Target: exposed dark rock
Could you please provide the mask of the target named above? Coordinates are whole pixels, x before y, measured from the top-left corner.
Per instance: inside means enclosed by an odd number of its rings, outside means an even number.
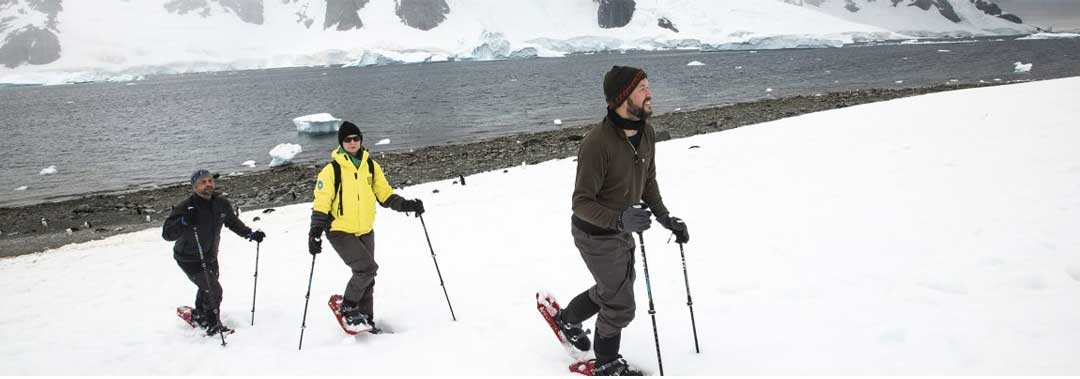
[[[668,19],[666,17],[662,17],[658,19],[658,25],[659,27],[671,30],[677,33],[679,32],[678,28]]]
[[[854,0],[846,0],[845,9],[846,9],[851,12],[857,12],[861,9],[855,4]]]
[[[370,0],[326,0],[326,16],[324,20],[324,29],[328,29],[336,25],[336,30],[343,31],[362,28],[363,24],[358,13]]]
[[[618,28],[626,26],[632,19],[636,6],[636,0],[593,0],[598,2],[598,25],[602,28]]]
[[[260,25],[264,23],[264,15],[263,0],[170,0],[164,4],[165,9],[170,13],[179,14],[185,14],[194,12],[203,17],[208,17],[212,15],[212,3],[216,3],[235,15],[244,22]]]
[[[1003,14],[999,16],[998,17],[1017,24],[1021,24],[1024,22],[1023,21],[1020,17],[1013,14]]]
[[[9,68],[14,68],[23,64],[47,64],[55,61],[60,58],[61,48],[58,37],[50,30],[46,30],[31,26],[11,34],[0,49],[0,63]]]
[[[430,30],[436,27],[445,21],[450,11],[449,5],[443,0],[397,0],[396,9],[396,13],[403,23],[411,27],[421,30]]]

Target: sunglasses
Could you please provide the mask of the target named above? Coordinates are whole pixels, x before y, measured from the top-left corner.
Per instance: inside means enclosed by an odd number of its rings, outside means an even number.
[[[344,144],[345,143],[358,142],[362,141],[362,138],[358,136],[348,136],[343,139]]]

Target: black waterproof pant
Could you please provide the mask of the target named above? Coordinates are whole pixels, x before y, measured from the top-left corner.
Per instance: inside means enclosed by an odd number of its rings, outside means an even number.
[[[190,281],[194,283],[198,288],[195,301],[195,312],[205,317],[206,315],[208,320],[215,321],[219,320],[218,314],[223,294],[223,290],[219,281],[219,274],[218,263],[215,259],[214,261],[207,262],[208,276],[204,271],[200,262],[192,262],[176,261]]]

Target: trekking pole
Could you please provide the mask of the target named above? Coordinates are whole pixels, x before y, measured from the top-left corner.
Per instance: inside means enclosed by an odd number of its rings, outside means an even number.
[[[696,331],[696,324],[694,316],[692,299],[688,279],[687,269],[684,251],[684,243],[679,243],[680,253],[682,261],[682,265],[687,293],[687,306],[688,304],[691,319],[696,353],[700,353],[698,338]]]
[[[656,346],[659,370],[661,376],[663,376],[663,370],[661,354],[658,335],[655,313],[656,313],[651,290],[651,284],[649,276],[645,247],[642,232],[638,232],[639,239],[643,260],[643,268],[649,301],[649,313],[652,319],[652,323],[654,332],[654,337]]]
[[[312,258],[311,272],[309,276],[309,282],[306,296],[305,297],[305,304],[302,322],[300,339],[299,343],[298,350],[302,350],[302,346],[304,331],[306,328],[306,317],[308,309],[312,283],[314,269],[316,256],[313,253]]]
[[[259,255],[261,242],[257,242],[257,252],[256,256],[254,277],[253,294],[251,314],[251,325],[253,326],[254,324],[255,306],[257,290],[258,266],[259,260]]]
[[[199,253],[201,266],[205,275],[207,287],[207,296],[211,303],[214,303],[212,296],[213,296],[209,271],[204,257],[203,248],[201,247],[201,243],[198,236],[198,230],[197,226],[193,225],[193,232]],[[223,322],[220,316],[220,303],[214,311],[219,325],[222,329],[218,333],[221,337],[223,347],[227,345],[224,334]]]
[[[441,273],[438,266],[435,253],[433,249],[427,229],[422,214],[416,215],[420,218],[428,245],[431,252],[431,256],[435,265],[442,288],[448,304],[453,321],[456,321],[456,317],[453,310]]]

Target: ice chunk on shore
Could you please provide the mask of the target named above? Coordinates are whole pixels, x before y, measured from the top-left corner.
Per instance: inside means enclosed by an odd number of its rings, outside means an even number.
[[[295,156],[302,152],[302,146],[297,144],[283,143],[274,147],[269,153],[272,158],[272,160],[268,167],[276,167],[289,164]]]
[[[1029,63],[1025,64],[1019,61],[1014,63],[1014,73],[1023,73],[1030,72],[1033,66],[1033,63]]]
[[[391,139],[390,139],[386,138],[388,139],[383,139],[379,141],[375,144],[377,146],[382,145],[386,145],[391,143]]]
[[[563,123],[561,119],[556,119],[552,122],[557,126],[561,126]]]
[[[57,173],[56,165],[52,165],[48,167],[43,169],[39,172],[39,175],[49,175]]]
[[[688,63],[687,66],[705,66],[705,64],[699,61],[692,61]]]
[[[343,121],[334,117],[328,113],[318,113],[292,119],[299,133],[314,134],[327,134],[336,133]]]
[[[250,160],[243,162],[242,165],[243,166],[254,168],[256,165],[256,161],[252,160]]]

